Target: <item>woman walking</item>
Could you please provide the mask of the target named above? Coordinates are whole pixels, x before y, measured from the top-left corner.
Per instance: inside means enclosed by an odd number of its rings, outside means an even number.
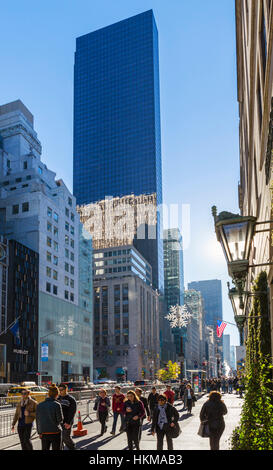
[[[19,403],[17,404],[15,413],[12,424],[12,432],[14,432],[15,425],[18,420],[18,432],[21,444],[22,450],[34,450],[30,439],[31,435],[32,425],[36,417],[37,402],[30,397],[30,391],[24,388],[21,393],[22,397]]]
[[[196,401],[196,398],[193,390],[190,384],[187,384],[186,389],[184,394],[185,406],[187,409],[188,413],[191,414],[192,408],[194,405],[194,401]]]
[[[95,402],[94,409],[97,413],[97,417],[99,421],[101,424],[101,432],[100,436],[102,436],[107,430],[106,422],[109,418],[109,411],[111,404],[109,398],[107,397],[107,393],[105,389],[101,389],[99,393],[99,397],[97,397]]]
[[[144,405],[135,392],[131,390],[131,391],[127,392],[127,398],[124,403],[125,424],[127,436],[129,450],[133,450],[133,444],[135,444],[136,450],[139,450],[139,429],[142,422],[142,419],[145,415]]]
[[[170,434],[171,430],[177,423],[179,419],[179,414],[175,407],[169,403],[167,403],[167,399],[165,395],[159,395],[158,401],[158,405],[154,409],[152,423],[152,435],[157,434],[157,450],[163,450],[163,443],[164,437],[166,434],[167,446],[168,450],[173,450],[173,443],[172,438]]]
[[[225,424],[223,416],[227,413],[227,409],[225,404],[221,399],[221,394],[216,391],[211,391],[209,397],[209,398],[204,404],[200,412],[200,421],[208,421],[209,430],[210,438],[210,450],[219,450],[220,439],[223,433],[225,428]]]

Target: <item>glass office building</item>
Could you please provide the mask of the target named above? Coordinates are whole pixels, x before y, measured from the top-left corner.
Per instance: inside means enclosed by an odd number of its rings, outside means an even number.
[[[153,10],[145,12],[77,38],[76,45],[74,77],[74,175],[73,190],[79,206],[102,200],[107,196],[120,197],[128,195],[156,194],[156,204],[160,205],[162,200],[161,134],[160,129],[159,71],[158,54],[158,35]],[[163,245],[160,239],[160,217],[158,217],[155,245],[152,259],[144,255],[152,266],[154,274],[154,286],[163,290],[164,281],[163,262]]]

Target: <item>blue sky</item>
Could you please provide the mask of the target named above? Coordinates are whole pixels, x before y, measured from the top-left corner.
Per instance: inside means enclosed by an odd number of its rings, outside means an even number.
[[[214,203],[219,211],[224,210],[238,213],[239,150],[237,88],[236,77],[235,13],[233,0],[125,0],[64,0],[41,2],[31,0],[15,1],[1,4],[0,53],[0,104],[20,98],[34,115],[34,124],[43,148],[43,161],[62,178],[72,191],[73,165],[73,68],[76,37],[152,8],[156,19],[159,33],[159,47],[163,176],[163,197],[166,204],[191,204],[191,233],[190,244],[184,254],[185,284],[193,280],[222,279],[224,319],[233,322],[233,314],[227,295],[226,283],[229,279],[224,258],[215,238],[211,208]],[[239,344],[237,329],[229,324],[224,333],[231,335],[231,344]]]

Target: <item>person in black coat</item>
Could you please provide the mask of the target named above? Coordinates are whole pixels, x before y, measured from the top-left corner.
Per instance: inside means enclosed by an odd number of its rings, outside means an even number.
[[[124,403],[124,408],[125,422],[128,444],[129,450],[133,450],[133,444],[135,444],[136,450],[140,450],[139,447],[139,428],[141,424],[141,421],[145,414],[144,406],[142,402],[138,397],[134,391],[131,390],[127,392],[127,399]]]
[[[152,387],[152,391],[150,393],[148,397],[148,403],[150,411],[150,415],[152,418],[153,412],[153,411],[158,402],[159,393],[157,392],[156,391],[156,387]]]
[[[136,394],[138,397],[142,402],[144,407],[145,413],[143,417],[140,421],[139,432],[139,442],[140,442],[142,434],[142,429],[144,418],[145,420],[146,416],[149,423],[151,420],[151,413],[149,407],[147,397],[146,399],[143,395],[142,397],[142,389],[138,388],[135,389]]]
[[[220,439],[223,433],[225,428],[225,424],[223,416],[227,413],[227,409],[225,404],[221,399],[221,394],[216,391],[211,391],[209,397],[209,398],[204,404],[200,412],[200,421],[208,421],[209,430],[210,436],[210,450],[219,450]]]
[[[166,434],[167,446],[168,450],[173,450],[173,443],[172,439],[170,435],[170,428],[175,426],[179,419],[179,414],[175,407],[169,403],[164,395],[159,395],[158,404],[154,409],[152,421],[152,435],[157,434],[157,450],[163,450],[163,443],[164,437]]]
[[[110,400],[107,396],[107,393],[105,389],[101,389],[99,393],[99,397],[96,398],[95,402],[94,409],[97,413],[97,418],[101,424],[101,437],[107,430],[106,421],[108,421],[109,417],[109,412],[111,405]]]
[[[69,450],[75,450],[76,447],[75,444],[71,438],[71,432],[73,425],[74,417],[76,412],[77,406],[76,400],[73,396],[68,394],[68,388],[66,384],[60,383],[59,390],[60,394],[57,400],[61,405],[64,418],[64,421],[62,425],[63,430],[62,437],[63,443],[67,446]]]

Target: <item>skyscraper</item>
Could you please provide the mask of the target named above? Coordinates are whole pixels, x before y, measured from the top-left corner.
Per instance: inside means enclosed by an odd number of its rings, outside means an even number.
[[[201,292],[204,301],[205,323],[208,326],[212,326],[215,333],[216,333],[217,320],[223,320],[222,305],[222,288],[220,280],[203,280],[205,281],[190,282],[188,285],[188,289],[192,289]],[[220,357],[223,361],[223,338],[216,337],[216,341],[217,345],[216,353],[218,368],[218,373],[220,373]]]
[[[76,46],[74,76],[74,194],[80,206],[99,201],[110,196],[117,197],[156,194],[156,206],[162,203],[161,135],[160,124],[159,75],[158,50],[158,34],[153,12],[150,10],[77,38]],[[144,254],[152,266],[153,270],[154,287],[163,290],[164,281],[163,264],[163,245],[160,239],[160,217],[158,216],[155,237],[150,259]],[[139,251],[146,251],[143,243],[143,250],[138,246]]]
[[[184,303],[184,278],[182,237],[179,228],[176,228],[164,230],[164,239],[163,243],[164,249],[164,288],[167,310],[169,311],[170,307],[178,305],[182,306]],[[185,336],[186,332],[185,329],[177,328],[172,329],[176,346],[176,353],[180,355],[185,352],[181,350],[181,337]],[[164,328],[168,328],[167,324]]]

